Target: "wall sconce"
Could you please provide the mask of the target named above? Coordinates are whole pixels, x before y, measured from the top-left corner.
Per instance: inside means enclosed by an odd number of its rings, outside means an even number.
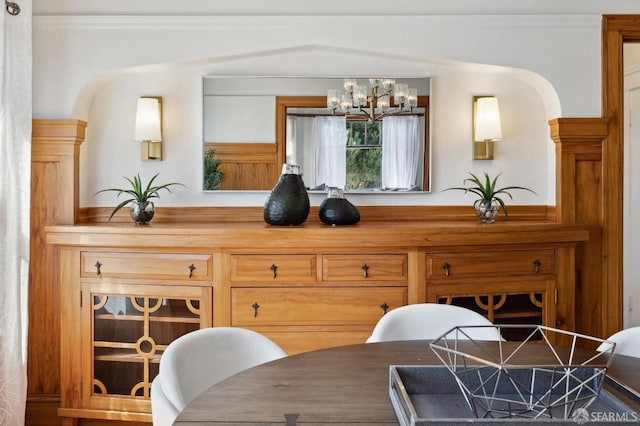
[[[162,97],[154,97],[146,96],[138,99],[135,126],[134,140],[141,143],[141,161],[162,161]]]
[[[494,151],[493,142],[501,140],[501,128],[499,108],[497,98],[492,96],[474,96],[473,101],[473,160],[490,160],[494,159]]]

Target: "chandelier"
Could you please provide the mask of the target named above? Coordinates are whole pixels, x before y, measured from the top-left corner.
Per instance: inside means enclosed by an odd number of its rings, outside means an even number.
[[[408,87],[407,83],[396,83],[394,79],[382,78],[369,78],[369,85],[359,85],[356,79],[344,79],[344,93],[339,89],[329,89],[327,97],[327,107],[335,115],[345,115],[349,120],[370,121],[378,121],[387,116],[394,115],[412,113],[417,104],[417,89]],[[393,106],[390,104],[393,99]]]

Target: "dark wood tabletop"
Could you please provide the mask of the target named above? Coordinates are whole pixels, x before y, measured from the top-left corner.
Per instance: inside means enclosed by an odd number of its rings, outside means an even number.
[[[394,425],[398,424],[389,396],[389,365],[442,365],[426,341],[405,341],[354,345],[309,352],[288,357],[252,368],[231,377],[211,387],[191,402],[179,416],[174,424],[183,426],[200,424],[253,425],[274,424],[293,425],[348,424]],[[640,359],[616,355],[608,371],[608,376],[620,382],[623,386],[632,390],[640,390]],[[541,359],[537,349],[538,345],[533,345],[525,362],[537,363]]]

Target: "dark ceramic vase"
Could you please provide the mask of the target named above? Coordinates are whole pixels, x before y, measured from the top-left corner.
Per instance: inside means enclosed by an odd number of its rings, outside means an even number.
[[[308,194],[302,178],[299,166],[290,164],[284,164],[281,175],[278,182],[272,190],[265,204],[264,211],[264,221],[271,225],[285,226],[302,224],[308,217],[310,206]]]
[[[154,215],[154,206],[153,202],[149,201],[143,202],[132,202],[130,210],[130,215],[137,225],[146,225],[150,222]]]
[[[360,214],[356,207],[345,198],[342,190],[335,187],[329,187],[327,198],[321,203],[319,210],[319,216],[321,221],[327,224],[334,225],[351,225],[360,221]]]

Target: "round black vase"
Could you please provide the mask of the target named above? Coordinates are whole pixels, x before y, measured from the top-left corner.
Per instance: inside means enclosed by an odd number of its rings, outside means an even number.
[[[308,217],[310,206],[308,194],[301,175],[299,166],[285,164],[283,167],[283,172],[268,198],[265,204],[264,211],[264,221],[269,224],[278,226],[297,225],[302,224]]]
[[[343,191],[338,188],[329,188],[329,196],[320,204],[319,211],[320,220],[324,223],[332,225],[351,225],[360,221],[360,214],[356,207],[345,198],[344,197]]]

